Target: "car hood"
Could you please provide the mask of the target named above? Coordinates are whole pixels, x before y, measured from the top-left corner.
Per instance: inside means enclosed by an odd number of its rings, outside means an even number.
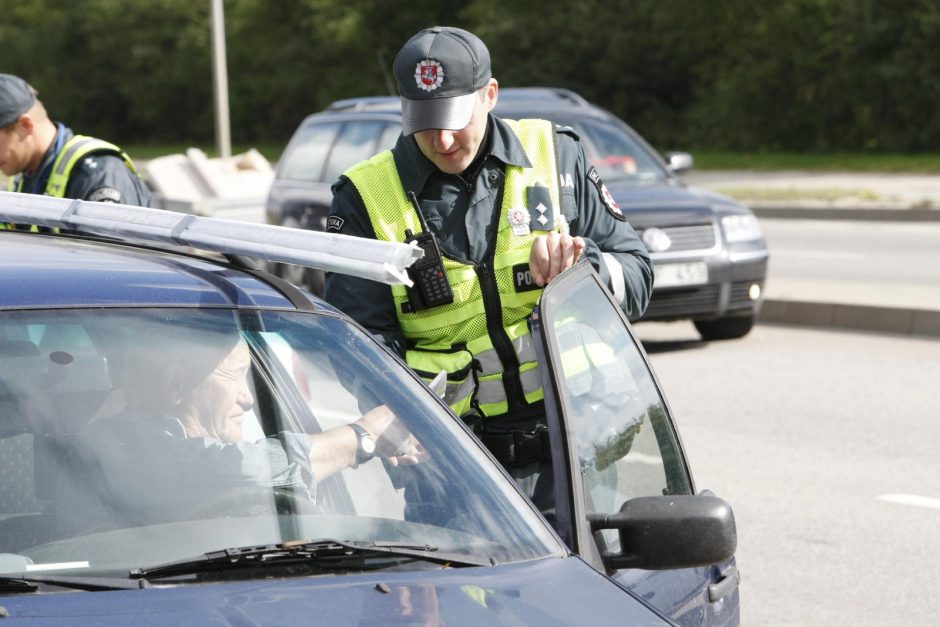
[[[679,182],[664,182],[641,184],[630,181],[609,181],[605,180],[605,184],[620,208],[634,227],[640,229],[650,226],[660,227],[701,223],[711,223],[716,209],[730,213],[751,212],[746,207],[726,196],[701,188],[686,185]]]
[[[598,624],[669,625],[645,604],[574,556],[500,566],[401,573],[391,572],[361,575],[280,579],[215,584],[194,584],[127,591],[36,594],[7,596],[2,600],[11,620],[30,619],[30,625],[76,625],[133,624],[137,627],[153,625],[306,625],[355,626],[379,624],[406,624],[463,626],[494,625],[566,625],[592,623]]]

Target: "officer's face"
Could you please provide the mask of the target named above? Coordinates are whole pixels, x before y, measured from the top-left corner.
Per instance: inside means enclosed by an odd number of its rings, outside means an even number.
[[[0,171],[7,176],[15,176],[26,170],[31,154],[31,148],[29,142],[29,136],[23,132],[22,124],[17,122],[0,129]]]
[[[476,102],[473,115],[467,126],[458,131],[446,130],[426,130],[415,133],[415,139],[421,151],[441,171],[450,174],[459,174],[467,168],[476,156],[485,135],[489,111],[496,105],[498,86],[495,79],[491,79],[489,84],[479,92],[480,97]]]

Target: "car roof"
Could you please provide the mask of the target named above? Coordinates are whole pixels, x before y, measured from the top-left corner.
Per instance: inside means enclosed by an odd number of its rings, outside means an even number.
[[[305,230],[255,224],[142,207],[5,192],[0,192],[0,223],[31,224],[43,227],[43,234],[20,230],[0,230],[0,266],[3,270],[3,289],[0,293],[0,309],[18,309],[35,307],[100,306],[280,307],[312,309],[311,297],[283,280],[261,271],[255,259],[284,263],[295,263],[394,284],[408,282],[405,269],[423,254],[416,245],[377,241]]]
[[[524,118],[535,118],[550,119],[563,123],[568,120],[588,118],[611,118],[612,114],[593,104],[572,90],[553,87],[509,87],[500,89],[498,102],[495,112],[501,117],[512,119]],[[401,111],[400,98],[392,96],[369,96],[343,99],[333,102],[324,110],[306,117],[304,123],[314,120],[331,119],[356,119],[365,116],[400,118]]]
[[[0,262],[4,277],[0,309],[24,309],[42,307],[163,306],[184,307],[241,307],[296,308],[295,303],[268,282],[226,263],[198,256],[91,238],[61,235],[42,235],[12,231],[0,232]]]

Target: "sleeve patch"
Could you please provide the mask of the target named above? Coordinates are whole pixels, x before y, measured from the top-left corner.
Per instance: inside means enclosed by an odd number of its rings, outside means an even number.
[[[327,217],[326,230],[329,232],[340,232],[344,223],[344,219],[336,215],[331,215]]]
[[[122,199],[122,196],[119,190],[111,187],[103,187],[105,188],[100,188],[91,193],[86,199],[90,201],[101,202],[107,202],[120,203]]]
[[[587,178],[595,185],[608,212],[611,216],[620,221],[627,221],[618,205],[601,179],[599,174],[593,165],[587,173]]]

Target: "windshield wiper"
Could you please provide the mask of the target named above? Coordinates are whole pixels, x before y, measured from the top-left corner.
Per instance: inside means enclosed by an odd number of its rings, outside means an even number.
[[[0,576],[0,594],[11,593],[30,593],[38,591],[41,586],[49,586],[88,591],[97,591],[131,589],[138,589],[140,586],[139,582],[116,578],[88,577],[72,577],[68,578],[60,577],[34,576]]]
[[[436,547],[429,545],[414,545],[385,542],[341,541],[330,539],[311,541],[295,541],[269,545],[232,548],[209,552],[193,558],[130,571],[129,576],[134,579],[198,574],[231,569],[279,566],[301,562],[311,562],[321,567],[344,568],[354,567],[361,569],[369,568],[365,562],[372,559],[392,557],[436,563],[449,567],[489,566],[495,564],[493,560],[458,554],[440,553]],[[371,567],[384,568],[386,564]]]

